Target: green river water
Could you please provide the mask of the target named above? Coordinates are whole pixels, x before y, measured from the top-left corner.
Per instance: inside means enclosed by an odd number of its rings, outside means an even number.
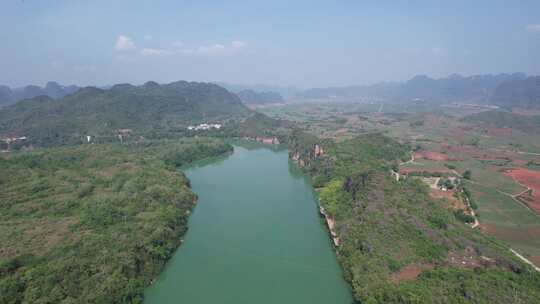
[[[234,304],[257,304],[274,303],[316,304],[320,303],[348,304],[352,302],[351,292],[343,278],[323,222],[319,217],[311,186],[306,178],[288,159],[287,151],[276,151],[266,148],[249,149],[236,146],[234,153],[225,159],[217,160],[184,170],[191,181],[193,191],[199,196],[198,203],[189,220],[189,229],[182,244],[163,272],[145,294],[145,303],[162,304],[174,303],[197,304],[229,303]]]

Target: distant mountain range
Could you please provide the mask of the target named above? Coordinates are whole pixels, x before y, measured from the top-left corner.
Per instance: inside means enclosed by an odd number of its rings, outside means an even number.
[[[282,86],[270,85],[258,84],[252,85],[238,84],[234,84],[222,82],[215,82],[215,84],[219,85],[236,94],[242,91],[250,90],[256,92],[269,92],[276,93],[280,95],[286,99],[293,97],[302,90],[293,86]]]
[[[252,105],[261,104],[276,103],[280,103],[285,102],[283,98],[279,93],[273,92],[257,92],[253,90],[244,90],[236,93],[239,98],[246,104],[254,104]]]
[[[11,88],[4,85],[0,85],[0,106],[14,103],[20,100],[31,98],[39,96],[47,96],[54,99],[57,99],[73,93],[81,88],[75,85],[65,86],[61,85],[56,82],[47,82],[47,84],[43,87],[33,85],[29,85],[24,87],[16,88]]]
[[[447,77],[435,79],[424,75],[418,75],[405,82],[386,82],[369,85],[359,85],[335,87],[314,88],[303,90],[293,87],[261,85],[245,85],[221,83],[216,84],[238,95],[244,103],[249,104],[281,103],[285,100],[298,99],[364,99],[397,102],[473,103],[497,105],[504,108],[520,107],[525,108],[540,108],[540,76],[528,76],[523,73],[508,74],[463,76],[454,74]],[[76,92],[81,87],[74,85],[64,86],[54,82],[49,82],[43,87],[31,85],[25,87],[12,89],[6,86],[0,86],[0,107],[14,103],[20,100],[41,96],[47,96],[53,99],[59,99]],[[100,89],[111,89],[111,85]]]
[[[55,100],[44,95],[24,100],[0,109],[0,136],[26,136],[34,143],[40,145],[48,145],[76,141],[80,141],[85,135],[96,136],[116,136],[118,130],[129,130],[134,133],[165,132],[177,130],[184,130],[187,125],[193,123],[221,121],[245,116],[250,112],[236,95],[215,84],[180,81],[162,85],[154,82],[148,82],[140,86],[121,84],[113,86],[109,89],[90,87],[83,88],[72,94]]]
[[[524,73],[513,73],[515,74],[479,75],[466,77],[456,74],[444,78],[434,79],[424,75],[416,76],[408,81],[401,83],[382,83],[373,85],[359,86],[316,88],[303,91],[297,94],[297,98],[320,99],[340,99],[361,98],[378,99],[401,102],[415,101],[420,102],[463,102],[495,104],[505,108],[516,107],[540,107],[540,76],[527,77]]]

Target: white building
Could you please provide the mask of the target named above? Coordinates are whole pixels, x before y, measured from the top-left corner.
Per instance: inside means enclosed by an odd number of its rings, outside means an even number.
[[[220,124],[211,124],[203,123],[196,126],[188,126],[188,130],[192,130],[196,131],[203,130],[218,129],[218,130],[223,126]]]

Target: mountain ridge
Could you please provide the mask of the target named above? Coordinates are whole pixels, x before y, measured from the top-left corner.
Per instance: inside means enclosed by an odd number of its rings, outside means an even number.
[[[54,99],[58,99],[74,93],[82,87],[75,85],[61,85],[54,81],[49,81],[42,87],[34,85],[29,85],[22,87],[14,88],[4,85],[0,85],[0,106],[4,105],[8,105],[24,99],[32,98],[43,95],[48,96]]]
[[[109,89],[102,89],[94,87],[85,87],[72,94],[59,99],[42,96],[26,99],[0,109],[0,136],[18,135],[28,137],[31,142],[40,145],[46,145],[50,143],[80,142],[84,136],[116,136],[116,130],[129,129],[134,133],[161,132],[184,130],[186,126],[192,123],[211,121],[224,121],[244,116],[250,112],[237,96],[216,84],[182,81],[161,85],[151,82],[138,86],[127,84],[114,85]]]
[[[425,75],[418,75],[405,82],[385,82],[369,85],[317,88],[308,89],[297,94],[298,98],[314,99],[325,98],[345,99],[350,98],[361,98],[380,99],[395,102],[423,101],[444,103],[453,102],[468,102],[486,104],[492,104],[507,108],[515,106],[530,107],[540,107],[540,76],[528,76],[523,73],[508,74],[504,73],[494,75],[490,74],[467,76],[456,74],[441,78],[432,78]]]

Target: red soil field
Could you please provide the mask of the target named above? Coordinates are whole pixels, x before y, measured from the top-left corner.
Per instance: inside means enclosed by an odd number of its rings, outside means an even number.
[[[445,161],[450,160],[448,156],[444,154],[439,152],[429,151],[424,151],[420,152],[415,152],[414,155],[415,159],[426,159],[436,161]]]
[[[540,267],[540,256],[536,256],[529,258],[529,260],[539,267]]]
[[[538,239],[540,236],[540,227],[518,228],[513,228],[501,226],[497,226],[493,224],[489,224],[485,222],[481,222],[480,228],[488,234],[492,235],[503,240],[513,240],[519,242],[527,242],[533,239]]]
[[[505,171],[506,175],[510,176],[519,183],[523,184],[532,189],[535,194],[539,194],[537,193],[540,192],[540,171],[536,171],[523,168],[512,168],[514,169],[509,169]]]
[[[512,177],[515,181],[532,189],[532,195],[528,193],[522,195],[518,197],[521,201],[540,214],[540,171],[535,171],[522,168],[512,168],[514,169],[509,169],[504,172],[505,175]]]
[[[516,198],[528,206],[532,209],[539,214],[540,214],[540,195],[537,193],[532,192],[534,193],[533,194],[527,193],[521,195]]]

